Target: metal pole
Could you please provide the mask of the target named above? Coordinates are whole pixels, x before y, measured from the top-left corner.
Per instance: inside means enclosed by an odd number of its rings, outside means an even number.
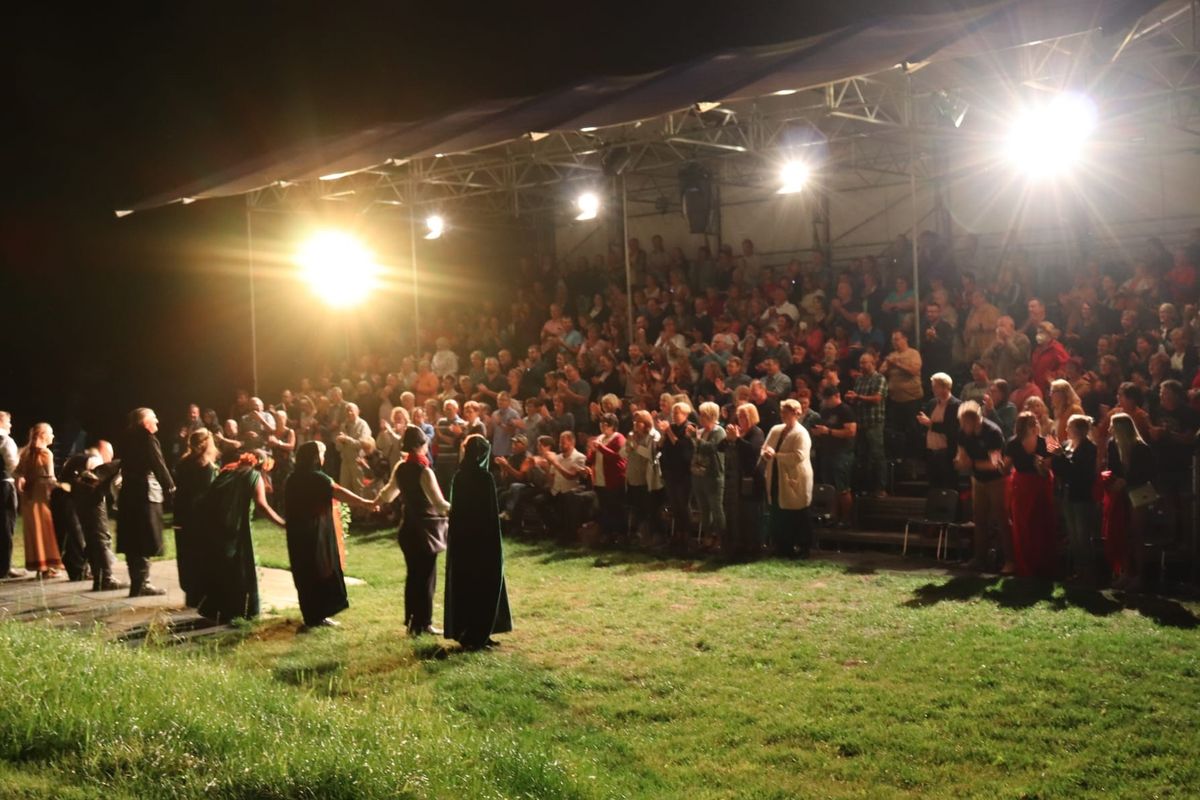
[[[920,303],[918,229],[920,219],[917,204],[916,153],[916,137],[911,86],[911,74],[906,79],[907,122],[909,129],[909,167],[912,228],[911,232],[914,309],[914,345],[919,351],[921,347],[921,308]]]
[[[622,245],[624,254],[626,285],[627,315],[627,344],[633,344],[634,322],[632,290],[632,268],[629,250],[628,211],[627,201],[626,180],[625,175],[619,176],[621,191],[622,235]]]
[[[258,395],[258,361],[256,311],[254,250],[253,245],[251,196],[247,195],[246,219],[247,253],[250,309],[251,354],[252,374],[252,390],[254,395]]]
[[[420,333],[418,287],[417,254],[415,208],[410,210],[410,231],[411,261],[413,304],[414,346],[419,355],[420,341]]]

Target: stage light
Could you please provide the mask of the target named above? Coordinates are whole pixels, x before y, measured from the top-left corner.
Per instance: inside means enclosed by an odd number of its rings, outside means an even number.
[[[445,229],[445,220],[440,216],[435,214],[426,218],[425,223],[427,231],[424,237],[427,240],[433,240],[441,237]]]
[[[599,197],[594,192],[586,192],[578,196],[576,201],[576,205],[579,210],[579,214],[574,218],[578,221],[592,220],[597,217],[600,205]]]
[[[1043,106],[1026,111],[1011,127],[1007,141],[1007,155],[1010,161],[1028,175],[1037,178],[1051,177],[1067,170],[1081,157],[1088,138],[1095,127],[1097,116],[1095,104],[1084,95],[1063,92]]]
[[[810,175],[810,170],[807,164],[799,161],[790,161],[783,166],[780,171],[780,187],[776,194],[789,194],[801,191],[805,186]]]
[[[302,275],[314,293],[326,303],[337,308],[348,308],[362,302],[377,285],[379,267],[372,252],[351,234],[335,230],[324,230],[316,233],[305,242],[296,255],[296,262],[302,270]]]

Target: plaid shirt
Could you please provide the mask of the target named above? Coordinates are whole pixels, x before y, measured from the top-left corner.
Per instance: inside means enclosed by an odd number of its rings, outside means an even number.
[[[877,371],[870,376],[862,375],[855,380],[854,391],[858,396],[869,396],[880,395],[882,400],[886,400],[888,392],[887,382],[885,376]],[[856,413],[859,424],[865,427],[882,426],[885,420],[885,405],[882,401],[878,404],[856,403]]]

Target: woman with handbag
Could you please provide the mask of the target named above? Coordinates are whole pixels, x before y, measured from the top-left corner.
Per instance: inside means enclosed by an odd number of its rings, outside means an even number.
[[[1140,589],[1145,538],[1150,521],[1150,512],[1158,496],[1151,483],[1154,473],[1153,451],[1141,437],[1131,416],[1120,412],[1110,417],[1110,439],[1107,446],[1107,469],[1100,474],[1105,487],[1103,533],[1106,557],[1115,575],[1114,588],[1136,591]]]
[[[760,452],[760,460],[763,464],[768,510],[768,530],[772,545],[780,557],[789,558],[798,557],[807,558],[811,542],[811,532],[807,508],[812,503],[813,473],[810,457],[811,439],[807,431],[799,422],[801,406],[794,398],[781,402],[780,409],[781,423],[770,428]]]

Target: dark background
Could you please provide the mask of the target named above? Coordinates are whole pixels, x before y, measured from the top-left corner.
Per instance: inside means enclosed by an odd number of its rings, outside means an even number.
[[[16,439],[38,419],[52,422],[63,439],[81,425],[93,434],[112,435],[134,405],[153,405],[168,422],[191,400],[221,408],[250,380],[244,200],[206,201],[115,219],[113,210],[310,136],[346,132],[372,123],[428,116],[481,98],[532,94],[592,75],[641,72],[719,48],[799,38],[887,11],[946,11],[952,0],[811,2],[607,3],[374,4],[273,2],[88,4],[8,17],[2,43],[4,97],[0,233],[0,408],[13,411]],[[260,301],[292,302],[290,280],[268,276],[259,282]],[[264,330],[271,352],[286,353],[293,331]],[[281,388],[267,369],[260,390],[269,400]]]

